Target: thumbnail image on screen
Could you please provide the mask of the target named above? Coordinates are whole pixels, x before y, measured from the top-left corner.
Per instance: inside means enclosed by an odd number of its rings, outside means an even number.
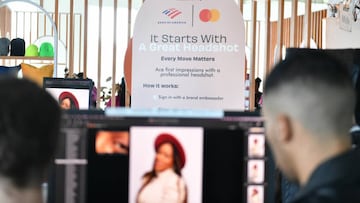
[[[265,137],[264,135],[254,134],[250,134],[248,137],[248,156],[251,157],[264,157],[265,155]]]
[[[264,203],[264,186],[259,186],[255,185],[253,186],[249,186],[247,189],[247,203]]]
[[[264,160],[249,160],[248,163],[248,182],[251,183],[263,183],[264,181],[265,168],[265,164]]]
[[[128,154],[129,152],[129,132],[127,131],[115,131],[105,130],[101,130],[96,133],[95,149],[97,154]]]

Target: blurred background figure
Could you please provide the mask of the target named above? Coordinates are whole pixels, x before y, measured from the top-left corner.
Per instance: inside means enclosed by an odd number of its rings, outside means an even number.
[[[259,89],[260,85],[262,81],[258,76],[255,80],[255,108],[256,110],[260,110],[262,105],[262,94],[263,94]]]

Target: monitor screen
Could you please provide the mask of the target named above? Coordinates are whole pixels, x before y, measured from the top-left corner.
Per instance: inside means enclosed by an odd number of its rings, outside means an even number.
[[[64,202],[64,198],[72,202],[131,202],[136,202],[140,199],[148,199],[157,201],[161,198],[178,198],[182,201],[185,197],[188,202],[272,202],[268,197],[269,176],[267,172],[269,163],[268,156],[268,151],[265,147],[265,141],[262,118],[258,115],[251,115],[244,113],[224,116],[220,118],[185,118],[159,117],[116,117],[93,113],[87,115],[82,112],[68,112],[64,118],[64,126],[66,138],[60,147],[64,149],[63,156],[55,161],[55,178],[49,186],[50,190],[49,199],[54,199],[50,202]],[[160,168],[166,166],[166,158],[171,158],[166,150],[161,148],[163,142],[170,139],[172,144],[173,159],[177,160],[179,173],[170,173],[174,184],[161,192],[155,192],[161,184],[155,180],[159,176],[148,176],[154,171],[159,175]],[[157,161],[157,156],[163,156],[163,161]],[[173,156],[176,149],[177,156]],[[162,194],[161,196],[152,194]]]
[[[143,199],[158,201],[162,198],[177,198],[182,200],[186,197],[187,202],[265,202],[267,181],[265,172],[267,163],[265,145],[265,141],[262,118],[258,115],[243,114],[234,116],[218,118],[180,118],[158,117],[147,117],[127,118],[119,122],[113,119],[109,122],[100,124],[92,123],[88,132],[87,197],[89,202],[108,201],[116,197],[120,202],[136,202]],[[157,168],[160,150],[156,145],[164,134],[173,137],[181,147],[186,161],[180,171],[180,175],[175,176],[178,184],[172,187],[181,195],[177,195],[172,189],[158,191],[157,177],[148,175],[152,173],[161,174]],[[108,152],[99,151],[98,146],[104,141],[98,137],[104,133],[108,135],[107,148]],[[117,139],[113,135],[119,134],[128,135],[127,139]],[[119,148],[128,149],[128,154],[117,151]],[[168,197],[168,193],[173,194]]]
[[[220,120],[156,118],[134,118],[130,121],[126,121],[95,125],[89,128],[88,135],[87,190],[87,202],[110,201],[117,198],[121,202],[136,202],[140,198],[157,202],[162,198],[177,198],[181,200],[187,199],[188,202],[206,202],[210,200],[227,201],[236,200],[242,203],[243,197],[243,187],[246,170],[244,163],[244,132],[242,128],[229,128],[228,123],[221,124]],[[157,177],[147,177],[146,173],[154,171],[160,177],[161,172],[169,171],[169,178],[173,180],[174,185],[169,185],[167,189],[155,192],[158,186]],[[172,140],[178,147],[172,148],[172,157],[166,150],[162,152],[162,148],[157,146],[164,140]],[[174,150],[176,150],[181,163],[177,167],[179,174],[173,173],[174,161],[167,163],[165,158],[161,161],[161,156],[173,160],[175,159]],[[106,153],[98,148],[99,144],[103,144],[103,140],[99,138],[105,131],[109,139]],[[128,144],[122,139],[112,138],[120,132],[129,135]],[[129,147],[129,155],[117,151],[120,145]],[[147,178],[149,183],[143,184]]]
[[[70,110],[89,109],[91,105],[91,93],[93,85],[92,80],[88,79],[75,79],[53,78],[44,78],[43,84],[43,88],[45,88],[59,103],[62,108],[66,110]]]

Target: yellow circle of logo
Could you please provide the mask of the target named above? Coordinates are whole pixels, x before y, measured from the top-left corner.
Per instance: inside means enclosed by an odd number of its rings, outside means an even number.
[[[211,22],[215,22],[219,20],[220,16],[220,12],[216,9],[212,9],[210,10],[211,14],[211,19],[210,20]]]

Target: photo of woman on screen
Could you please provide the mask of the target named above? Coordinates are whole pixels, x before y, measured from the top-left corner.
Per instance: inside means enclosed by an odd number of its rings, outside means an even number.
[[[181,171],[185,164],[186,158],[184,149],[178,140],[173,135],[166,133],[162,133],[156,137],[154,145],[156,153],[152,170],[144,174],[143,179],[143,183],[137,195],[137,203],[150,203],[154,202],[159,203],[187,203],[187,188],[184,179],[182,178]]]
[[[59,99],[58,100],[61,108],[67,110],[71,109],[71,110],[75,109],[79,109],[79,105],[78,101],[75,96],[72,93],[65,91],[59,95]]]

